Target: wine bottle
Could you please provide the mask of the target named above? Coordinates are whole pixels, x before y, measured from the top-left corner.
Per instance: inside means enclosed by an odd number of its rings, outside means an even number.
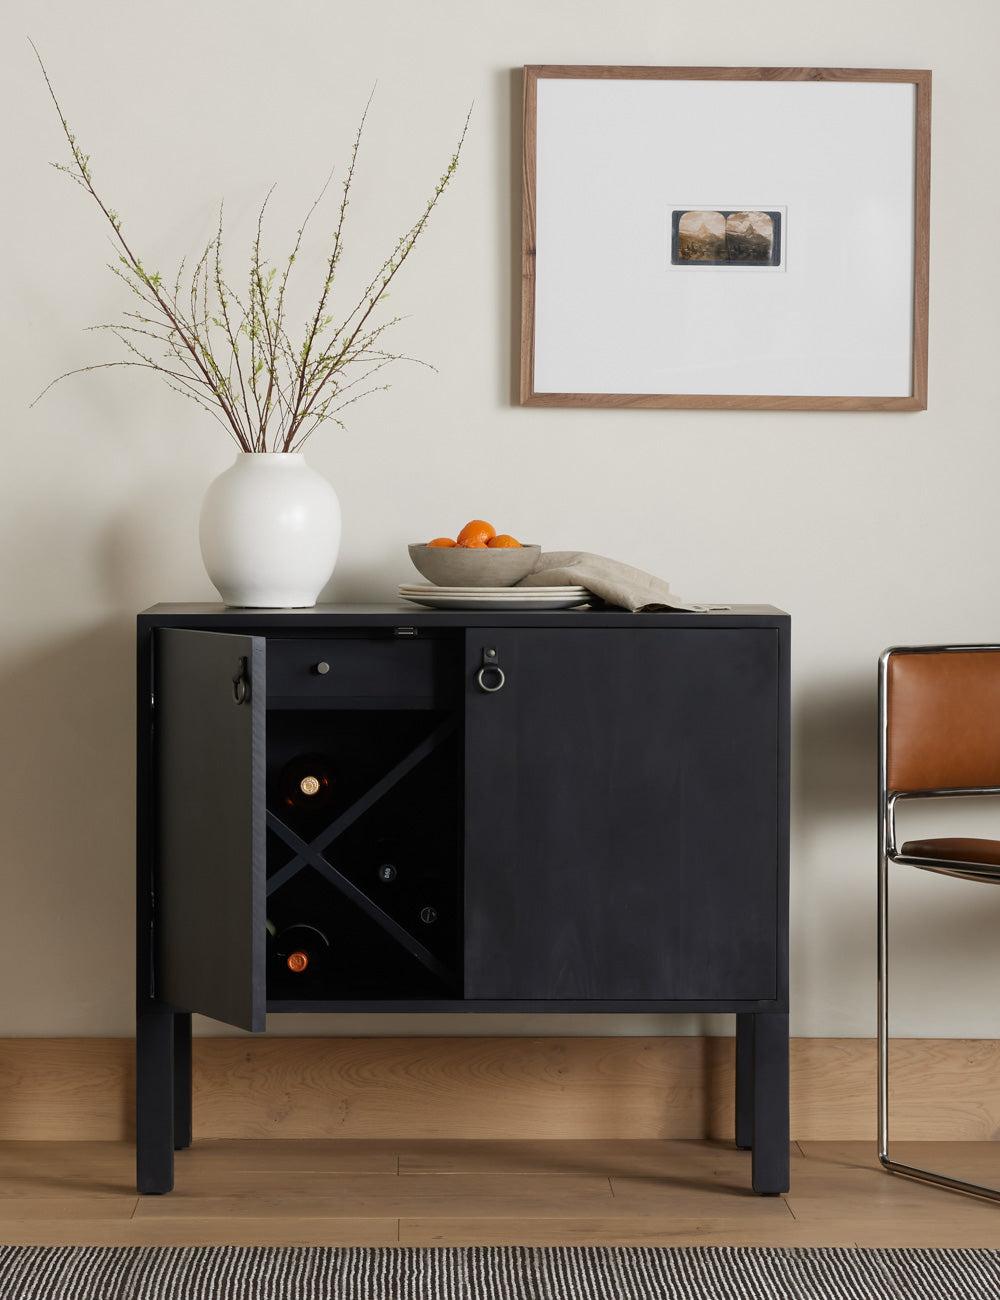
[[[273,934],[272,951],[277,965],[282,971],[298,977],[315,975],[322,972],[329,963],[330,945],[326,935],[317,927],[309,923],[301,922],[285,926],[280,930],[275,930],[269,922],[268,928]]]
[[[281,801],[288,808],[310,811],[326,808],[332,803],[336,793],[334,772],[331,763],[321,755],[307,754],[296,758],[289,762],[281,772],[279,783]]]

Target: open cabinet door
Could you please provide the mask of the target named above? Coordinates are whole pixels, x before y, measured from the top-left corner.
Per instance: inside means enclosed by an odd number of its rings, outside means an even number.
[[[264,637],[159,628],[154,645],[155,856],[154,861],[154,977],[156,998],[181,1011],[193,1011],[247,1030],[264,1030],[266,1007],[265,936],[266,825],[265,760],[266,683]]]

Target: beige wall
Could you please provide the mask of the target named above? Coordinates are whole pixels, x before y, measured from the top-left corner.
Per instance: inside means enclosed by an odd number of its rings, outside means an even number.
[[[251,0],[147,6],[115,0],[4,5],[0,84],[5,162],[3,335],[5,452],[0,505],[4,587],[0,636],[0,714],[6,763],[0,791],[0,1035],[128,1034],[132,999],[132,613],[157,599],[211,599],[195,540],[200,495],[231,454],[218,428],[147,375],[113,370],[68,381],[31,412],[26,404],[53,375],[111,353],[85,325],[114,318],[124,303],[98,216],[47,161],[64,157],[57,125],[23,34],[37,40],[94,169],[151,266],[166,270],[205,240],[223,194],[238,252],[264,189],[277,179],[270,229],[288,237],[332,160],[343,162],[355,120],[373,79],[379,83],[359,179],[346,282],[361,275],[415,212],[449,152],[468,103],[476,100],[472,129],[457,181],[393,296],[392,308],[410,315],[397,340],[440,370],[400,369],[391,392],[354,409],[349,433],[316,438],[310,460],[333,479],[344,505],[345,543],[330,598],[383,599],[407,572],[404,542],[454,528],[475,513],[554,547],[584,546],[650,567],[695,597],[774,602],[794,615],[793,1030],[804,1035],[865,1035],[873,1029],[873,694],[876,654],[889,642],[1000,640],[996,570],[998,261],[992,250],[1000,193],[994,130],[1000,111],[995,69],[1000,10],[991,0],[843,0],[835,5],[788,0],[719,0],[710,7],[651,0],[553,2],[462,0],[356,4]],[[518,166],[516,65],[539,61],[933,67],[934,80],[930,411],[918,415],[535,411],[511,405]],[[898,1026],[913,1035],[996,1035],[995,958],[1000,892],[936,880],[905,880],[898,889]],[[701,1028],[695,1019],[432,1017],[283,1021],[278,1031],[651,1033]],[[301,268],[315,270],[323,249],[314,242]]]

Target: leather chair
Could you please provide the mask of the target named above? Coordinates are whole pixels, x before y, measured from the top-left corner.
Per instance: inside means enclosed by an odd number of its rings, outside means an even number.
[[[897,849],[895,837],[895,806],[900,799],[1000,794],[1000,646],[994,645],[897,647],[884,651],[879,664],[878,1039],[878,1139],[880,1164],[892,1173],[999,1202],[1000,1191],[892,1161],[889,1151],[888,887],[890,863],[972,881],[1000,884],[1000,840],[951,838],[908,841]]]

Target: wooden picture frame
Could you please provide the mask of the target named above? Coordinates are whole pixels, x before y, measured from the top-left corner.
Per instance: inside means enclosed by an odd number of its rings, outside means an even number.
[[[524,67],[522,227],[522,306],[520,356],[520,400],[523,405],[547,407],[633,407],[637,408],[883,411],[917,411],[927,409],[927,388],[931,72],[926,70],[801,68],[646,67],[566,65],[541,65]],[[538,248],[539,150],[539,87],[553,81],[600,83],[628,81],[637,82],[880,83],[913,85],[912,109],[912,157],[899,159],[900,193],[911,206],[912,262],[904,256],[907,247],[897,240],[892,255],[905,274],[906,295],[897,292],[892,305],[898,346],[895,353],[896,388],[910,391],[813,392],[643,391],[607,391],[610,383],[602,383],[602,391],[556,391],[552,384],[538,383],[539,252]],[[687,286],[721,268],[685,266],[673,282],[679,294],[694,292]],[[761,276],[763,270],[723,267],[725,275]],[[904,320],[909,331],[909,363],[907,369],[902,348]],[[673,196],[682,203],[716,196],[681,193]],[[740,195],[739,203],[779,200],[782,195],[750,199]],[[693,212],[684,216],[720,218],[719,212]],[[546,157],[550,163],[556,146],[546,138]],[[543,314],[551,338],[553,310]],[[762,218],[767,214],[738,212],[732,216]],[[877,349],[861,357],[858,343],[860,368]],[[908,132],[910,117],[897,115]],[[674,216],[674,258],[676,251],[677,212]],[[874,256],[869,245],[858,258]],[[590,243],[602,249],[616,241]],[[569,212],[583,212],[586,206],[568,207]],[[821,375],[824,362],[820,357],[816,368]],[[606,162],[613,152],[607,149],[602,156]],[[718,287],[709,295],[718,301]],[[649,220],[662,218],[658,210]]]

